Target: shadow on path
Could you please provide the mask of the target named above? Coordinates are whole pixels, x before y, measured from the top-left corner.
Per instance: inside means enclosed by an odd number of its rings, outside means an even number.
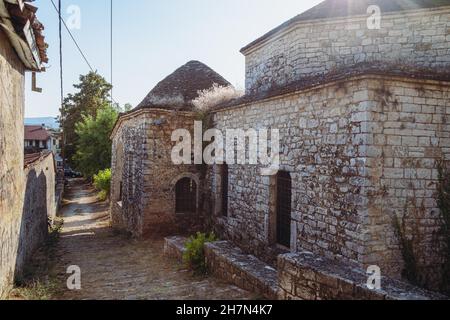
[[[229,285],[213,278],[193,278],[189,272],[182,269],[176,262],[166,259],[163,255],[164,239],[154,240],[137,241],[114,233],[109,227],[109,216],[108,207],[105,203],[97,202],[95,192],[90,185],[86,184],[81,180],[70,180],[66,202],[60,214],[65,222],[56,252],[58,277],[64,285],[67,278],[66,271],[69,266],[74,265],[81,267],[82,290],[77,291],[63,290],[59,299],[69,299],[82,300],[86,299],[103,300],[168,300],[177,299],[186,300],[229,299],[252,299],[253,295],[234,286]]]

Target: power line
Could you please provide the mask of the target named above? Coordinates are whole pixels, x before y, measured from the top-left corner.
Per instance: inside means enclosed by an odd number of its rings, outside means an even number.
[[[61,93],[61,121],[60,125],[62,129],[62,142],[63,146],[61,149],[61,153],[63,161],[63,168],[65,168],[65,155],[66,139],[66,135],[64,131],[65,120],[64,99],[64,92],[63,69],[63,54],[62,31],[62,19],[58,19],[59,21],[59,47],[60,69],[60,83],[61,89],[60,87]],[[61,12],[61,0],[58,0],[58,12]]]
[[[110,57],[111,63],[110,67],[111,79],[111,105],[112,105],[114,100],[113,95],[113,0],[111,0],[110,3],[111,12],[110,23],[110,33],[111,31],[110,38],[110,43],[111,47],[110,48]]]
[[[52,3],[59,16],[60,23],[62,22],[64,25],[69,34],[83,58],[92,72],[95,72],[84,53],[81,49],[72,33],[65,22],[61,15],[61,8],[58,9],[54,2],[54,0],[51,0]],[[58,0],[59,2],[60,5],[60,0]]]
[[[60,33],[61,40],[60,41],[60,56],[61,78],[62,76],[62,36],[61,31],[62,33],[62,28],[61,24],[63,24],[77,48],[86,63],[92,72],[96,73],[92,66],[89,62],[86,56],[79,45],[66,23],[62,17],[61,12],[61,0],[58,0],[58,4],[59,8],[55,4],[54,0],[51,1],[59,17]],[[113,79],[112,77],[113,63],[112,57],[113,59],[113,28],[112,30],[113,22],[113,11],[112,0],[111,1],[111,22],[110,20],[111,26],[111,83]],[[112,88],[111,91],[111,102],[117,104],[112,95]],[[64,98],[62,98],[62,103],[63,105]],[[63,93],[63,89],[61,89],[62,95]],[[62,78],[61,81],[62,83]]]
[[[62,19],[59,19],[59,49],[60,75],[61,95],[61,107],[63,106],[64,100],[64,91],[63,72],[63,53],[62,34]],[[61,9],[61,0],[58,0],[58,10],[60,13]]]

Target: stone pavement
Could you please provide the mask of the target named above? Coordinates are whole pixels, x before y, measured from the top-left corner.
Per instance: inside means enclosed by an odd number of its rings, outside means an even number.
[[[80,180],[71,180],[66,197],[67,204],[63,208],[61,214],[65,222],[56,251],[58,281],[63,288],[68,277],[66,270],[70,265],[80,266],[82,274],[81,279],[82,287],[81,291],[70,291],[64,287],[58,299],[81,300],[87,299],[102,300],[139,300],[143,299],[158,300],[168,300],[179,299],[183,300],[226,299],[249,299],[256,298],[253,294],[222,282],[214,278],[196,278],[176,262],[165,258],[163,252],[164,243],[163,239],[138,241],[114,233],[109,226],[109,219],[108,206],[104,203],[97,202],[94,189]]]

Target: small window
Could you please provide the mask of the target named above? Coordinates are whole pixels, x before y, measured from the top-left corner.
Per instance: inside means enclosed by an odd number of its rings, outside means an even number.
[[[134,155],[131,153],[129,153],[128,158],[128,177],[129,175],[128,182],[128,186],[127,193],[128,193],[127,197],[129,201],[131,201],[135,199],[135,193],[136,189],[135,180],[136,178],[135,173],[136,175],[135,168]]]
[[[197,200],[196,202],[197,194],[197,186],[194,180],[188,178],[184,178],[179,180],[175,187],[176,199],[176,213],[182,214],[191,213],[189,214],[196,213],[197,209]]]
[[[280,171],[277,176],[277,194],[276,207],[277,229],[277,243],[285,247],[290,248],[291,244],[291,217],[292,195],[292,181],[291,176],[289,172]]]
[[[221,181],[222,201],[222,215],[225,217],[229,216],[228,215],[228,201],[229,181],[229,169],[227,164],[224,164],[222,167]]]

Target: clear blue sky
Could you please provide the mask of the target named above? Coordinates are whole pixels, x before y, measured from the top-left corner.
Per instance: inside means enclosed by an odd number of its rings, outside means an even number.
[[[130,0],[124,1],[114,0],[114,94],[115,100],[121,104],[130,103],[135,107],[159,81],[189,60],[199,60],[213,68],[233,84],[243,88],[245,76],[245,60],[239,49],[285,21],[319,3],[321,0],[304,1],[300,0]],[[93,67],[103,76],[110,80],[109,0],[63,0],[63,17],[67,20],[70,15],[66,12],[69,5],[77,5],[81,10],[81,30],[71,30]],[[50,0],[36,0],[35,5],[39,7],[38,16],[45,26],[46,40],[50,46],[48,52],[50,60],[46,73],[38,75],[38,85],[44,89],[42,94],[30,92],[30,75],[27,74],[26,117],[57,116],[60,98],[59,90],[58,23],[58,18]],[[66,32],[63,32],[65,69],[64,70],[65,94],[73,91],[73,83],[77,82],[79,75],[87,73],[89,69],[82,59]]]

